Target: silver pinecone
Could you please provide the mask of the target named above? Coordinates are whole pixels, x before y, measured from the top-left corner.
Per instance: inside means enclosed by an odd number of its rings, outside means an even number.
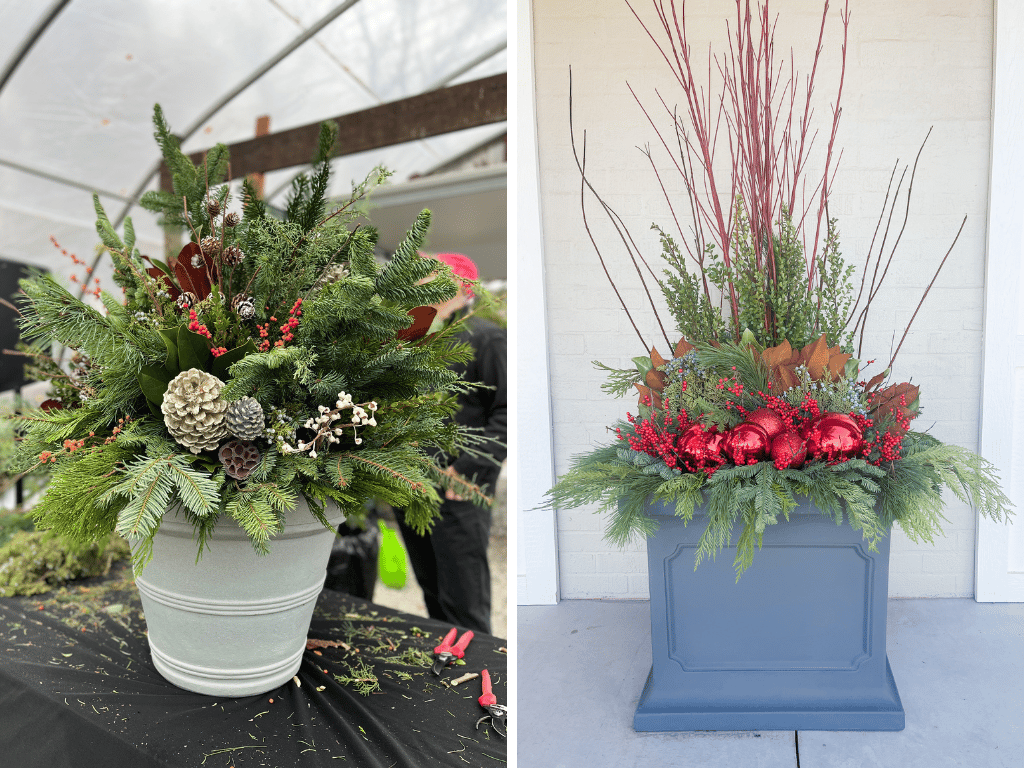
[[[258,401],[251,397],[244,397],[229,404],[225,416],[228,430],[236,437],[242,440],[250,441],[262,436],[265,428],[265,421],[263,409]]]
[[[198,369],[192,368],[177,375],[169,384],[161,406],[165,424],[172,437],[191,452],[197,454],[204,450],[214,450],[228,433],[225,415],[228,403],[220,398],[223,382],[214,376]]]

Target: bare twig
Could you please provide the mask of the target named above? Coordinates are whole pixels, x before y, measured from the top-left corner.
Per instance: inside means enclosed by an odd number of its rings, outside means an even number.
[[[592,233],[586,216],[585,197],[585,191],[589,184],[586,178],[585,168],[586,132],[584,131],[582,158],[577,154],[573,125],[572,108],[572,75],[570,67],[569,88],[569,123],[571,144],[574,158],[581,177],[580,198],[584,224],[585,228],[597,255],[605,274],[637,335],[645,349],[649,348],[638,328],[608,269],[602,254]]]
[[[928,293],[935,282],[941,270],[953,249],[967,221],[966,214],[957,233],[957,234],[947,252],[941,261],[932,279],[925,290],[910,320],[907,325],[903,335],[891,358],[887,367],[891,368],[894,361],[905,339],[909,332],[910,328]]]
[[[450,685],[454,687],[469,681],[480,677],[480,674],[476,673],[467,673],[463,675],[450,681]]]

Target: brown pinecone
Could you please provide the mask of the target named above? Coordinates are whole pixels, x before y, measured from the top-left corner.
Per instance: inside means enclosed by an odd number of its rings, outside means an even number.
[[[244,480],[249,476],[259,463],[261,457],[259,451],[252,442],[240,440],[232,440],[221,447],[218,452],[218,458],[224,466],[227,475],[235,479]]]
[[[239,264],[244,260],[245,255],[241,248],[236,245],[231,245],[224,250],[223,257],[225,263],[232,266]]]
[[[181,310],[188,310],[194,307],[197,302],[197,298],[195,294],[189,291],[183,291],[178,297],[176,301],[176,306]]]
[[[255,310],[254,301],[252,297],[239,294],[232,300],[232,308],[241,320],[245,321],[253,319],[255,315]]]
[[[220,214],[221,208],[219,200],[215,198],[211,198],[207,200],[206,207],[207,212],[210,218],[214,218]]]
[[[220,239],[211,235],[202,238],[200,242],[200,246],[202,253],[214,259],[220,253],[221,245]]]
[[[229,212],[225,217],[224,222],[224,227],[232,228],[238,225],[240,218],[237,213],[233,212]]]

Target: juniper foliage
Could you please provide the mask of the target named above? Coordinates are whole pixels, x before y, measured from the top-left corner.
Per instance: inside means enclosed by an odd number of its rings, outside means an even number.
[[[742,201],[737,201],[734,214],[736,221],[731,257],[728,265],[712,244],[707,245],[703,253],[705,265],[700,273],[689,271],[679,246],[672,237],[657,226],[662,248],[662,256],[668,265],[659,284],[679,333],[692,342],[728,341],[737,340],[748,330],[762,347],[774,346],[787,339],[796,349],[805,346],[824,332],[831,346],[837,344],[852,352],[853,333],[846,326],[853,295],[852,276],[854,267],[845,263],[840,250],[837,220],[828,219],[824,245],[816,256],[815,278],[809,282],[807,258],[799,231],[788,211],[782,210],[770,241],[759,242],[745,217]],[[736,299],[736,316],[712,303],[711,296],[717,295],[729,302],[731,285]]]

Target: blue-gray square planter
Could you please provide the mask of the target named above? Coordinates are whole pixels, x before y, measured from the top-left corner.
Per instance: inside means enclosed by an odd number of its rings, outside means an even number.
[[[661,527],[648,541],[653,665],[634,717],[636,731],[743,730],[903,730],[904,712],[886,654],[889,538],[879,541],[878,552],[869,552],[861,533],[820,514],[812,505],[800,505],[789,518],[767,528],[753,564],[736,583],[733,565],[738,529],[723,553],[694,569],[696,547],[708,520],[699,509],[688,527],[673,515],[673,508],[660,505],[650,509]]]

